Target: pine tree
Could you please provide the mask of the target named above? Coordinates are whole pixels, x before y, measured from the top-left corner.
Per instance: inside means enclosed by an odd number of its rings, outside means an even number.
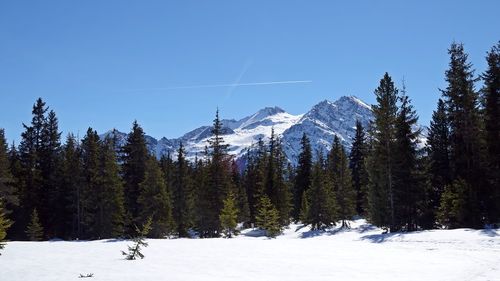
[[[64,223],[64,233],[63,237],[74,238],[80,238],[82,234],[81,230],[82,222],[81,210],[82,206],[82,190],[84,183],[81,150],[74,135],[70,134],[67,136],[62,155],[62,168],[60,183],[61,181],[61,189],[59,201],[59,206],[57,206],[57,211],[61,217],[61,219]]]
[[[305,133],[304,133],[301,140],[301,152],[299,156],[294,185],[294,208],[292,216],[296,220],[298,220],[300,215],[300,208],[302,201],[302,194],[308,189],[311,184],[312,158],[312,152],[310,143]]]
[[[99,191],[99,202],[96,203],[98,207],[99,237],[104,238],[119,237],[124,234],[125,218],[123,183],[120,176],[120,168],[117,162],[117,158],[114,141],[110,138],[106,138],[101,145],[100,169],[99,182],[100,187]]]
[[[307,220],[303,222],[311,225],[311,229],[316,230],[323,229],[332,225],[335,223],[336,211],[336,207],[335,196],[331,179],[323,168],[324,164],[323,156],[319,155],[318,159],[313,166],[312,171],[311,187],[306,191],[308,203],[304,203],[304,207],[307,208]]]
[[[469,188],[466,183],[463,179],[459,179],[446,186],[441,198],[441,201],[437,216],[438,221],[443,225],[449,228],[457,228],[461,227],[466,224],[473,210],[468,209],[468,192]]]
[[[419,203],[423,200],[424,189],[419,178],[420,174],[417,172],[418,164],[418,138],[421,132],[421,129],[415,129],[418,125],[418,118],[409,98],[406,94],[405,86],[403,81],[403,87],[399,98],[401,103],[396,121],[396,141],[394,147],[394,164],[396,168],[393,172],[393,183],[395,222],[393,226],[394,230],[398,230],[403,229],[407,231],[412,231],[417,229],[419,208]]]
[[[193,213],[194,213],[192,185],[189,176],[188,165],[189,165],[185,158],[185,150],[181,141],[177,154],[177,160],[175,164],[175,172],[172,191],[173,197],[173,216],[175,220],[179,237],[188,237],[188,231],[193,225]]]
[[[133,246],[128,246],[128,253],[122,251],[122,255],[126,256],[127,261],[128,260],[134,260],[138,257],[142,259],[146,256],[140,251],[142,251],[142,247],[148,247],[148,243],[146,242],[146,238],[152,229],[152,225],[153,221],[151,217],[149,217],[143,225],[142,230],[140,230],[136,225],[135,230],[136,234],[134,238],[131,240],[135,243],[134,244]]]
[[[223,234],[228,238],[231,238],[232,236],[237,234],[236,227],[237,227],[238,209],[237,210],[235,199],[233,194],[229,193],[227,197],[224,201],[224,205],[219,216],[219,221],[220,219]]]
[[[478,102],[478,95],[474,88],[474,84],[476,80],[472,66],[468,61],[468,56],[465,52],[462,44],[453,43],[448,52],[450,56],[449,68],[446,72],[446,81],[448,85],[445,90],[441,91],[446,104],[448,120],[450,125],[450,165],[452,169],[452,181],[462,177],[467,184],[468,189],[468,200],[467,205],[470,210],[474,210],[464,223],[463,227],[481,227],[482,223],[484,196],[488,196],[483,189],[485,177],[482,163],[484,162],[481,149],[481,138]]]
[[[347,220],[352,219],[356,212],[356,193],[352,184],[352,179],[351,170],[349,169],[347,156],[338,136],[335,136],[331,152],[329,158],[331,162],[329,170],[333,184],[333,190],[337,206],[337,218],[342,221],[342,227],[349,227]]]
[[[500,42],[487,53],[488,70],[481,76],[484,81],[484,86],[482,90],[482,94],[484,105],[484,113],[486,148],[488,175],[489,182],[487,192],[490,196],[486,196],[486,212],[489,222],[498,222],[500,219],[500,173],[498,172],[500,169]]]
[[[171,195],[167,190],[163,175],[157,161],[153,156],[149,156],[146,162],[145,176],[143,181],[139,184],[140,190],[140,194],[138,199],[140,214],[140,220],[138,221],[145,223],[151,216],[152,220],[150,236],[153,238],[162,238],[173,233],[175,230],[175,223],[172,214],[172,204]]]
[[[397,108],[398,90],[387,72],[380,81],[380,85],[375,91],[377,104],[372,106],[374,117],[370,133],[371,147],[367,161],[367,165],[369,177],[369,191],[368,195],[369,207],[369,218],[371,222],[378,226],[393,228],[395,224],[393,182],[394,160],[395,127],[397,115]]]
[[[361,216],[365,216],[368,206],[367,196],[368,188],[368,175],[366,170],[365,161],[367,151],[367,147],[365,133],[362,124],[359,120],[356,120],[356,130],[354,138],[352,144],[351,152],[349,156],[349,166],[351,170],[352,175],[353,187],[356,193],[356,213]]]
[[[301,204],[299,220],[304,224],[309,224],[311,220],[309,217],[309,203],[310,199],[307,191],[304,191],[301,198],[302,201]]]
[[[6,213],[3,206],[3,202],[1,200],[0,203],[0,250],[4,249],[5,245],[5,243],[4,242],[7,235],[7,231],[12,224],[12,222],[6,217]],[[0,254],[1,256],[1,252]]]
[[[256,218],[256,226],[260,228],[265,231],[267,237],[273,238],[277,236],[277,235],[281,233],[281,228],[279,224],[279,216],[278,212],[271,202],[269,198],[265,195],[260,198],[258,212]]]
[[[6,138],[5,140],[4,130],[0,128],[0,200],[3,201],[4,206],[5,210],[4,210],[7,215],[11,215],[12,211],[19,206],[19,202],[17,186],[14,177],[11,172],[10,163],[8,152]]]
[[[101,145],[97,132],[91,128],[88,128],[87,132],[82,142],[82,171],[83,179],[80,198],[81,206],[80,212],[81,232],[81,238],[87,239],[92,238],[98,238],[99,236],[98,216],[99,212],[98,205],[101,185],[100,180],[100,161]]]
[[[43,239],[43,235],[44,231],[39,219],[38,213],[36,209],[34,209],[32,213],[30,222],[27,227],[26,232],[27,236],[30,241],[40,241]]]
[[[236,205],[238,212],[237,222],[241,222],[246,226],[250,221],[250,211],[249,207],[247,194],[244,186],[242,181],[243,181],[239,171],[237,163],[233,159],[231,166],[231,174],[232,184],[234,188],[235,194]]]
[[[440,205],[440,199],[446,185],[450,184],[450,178],[451,174],[450,167],[449,136],[449,126],[447,118],[445,104],[443,100],[439,99],[436,111],[433,112],[432,119],[430,124],[427,142],[427,149],[430,163],[429,167],[431,187],[428,198],[428,206],[430,209],[430,215],[428,227],[432,227],[432,226],[436,220],[435,215],[437,212]]]
[[[122,155],[123,155],[122,162],[123,162],[122,169],[124,183],[125,205],[127,216],[128,226],[127,233],[132,234],[134,230],[133,225],[138,223],[140,220],[140,211],[138,203],[138,199],[140,192],[139,184],[144,181],[147,158],[149,158],[149,153],[147,149],[144,131],[136,121],[134,121],[131,132],[127,135],[127,141],[123,148]]]

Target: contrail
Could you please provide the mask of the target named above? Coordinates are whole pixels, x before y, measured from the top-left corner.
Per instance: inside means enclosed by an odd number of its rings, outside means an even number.
[[[252,86],[271,85],[288,84],[311,83],[313,80],[288,80],[284,81],[270,81],[260,82],[240,83],[218,84],[195,85],[183,86],[170,87],[158,88],[133,89],[120,90],[122,92],[148,91],[159,90],[164,90],[187,89],[211,88],[224,87],[229,87]]]

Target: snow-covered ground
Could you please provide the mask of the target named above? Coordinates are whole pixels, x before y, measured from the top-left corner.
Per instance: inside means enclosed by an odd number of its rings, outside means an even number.
[[[294,224],[275,240],[258,236],[258,231],[246,230],[239,237],[232,239],[189,239],[149,240],[150,246],[144,250],[145,260],[125,261],[119,252],[126,249],[130,241],[114,241],[106,240],[86,242],[9,242],[0,257],[0,281],[37,280],[85,280],[77,278],[81,274],[93,273],[93,277],[86,280],[264,280],[420,280],[500,280],[500,230],[473,230],[467,229],[426,231],[407,234],[381,234],[381,230],[367,224],[362,220],[353,221],[351,230],[340,230],[335,228],[325,232],[313,232]]]

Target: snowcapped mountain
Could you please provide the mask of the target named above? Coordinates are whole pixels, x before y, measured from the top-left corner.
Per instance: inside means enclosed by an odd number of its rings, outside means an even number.
[[[291,162],[295,163],[300,150],[300,139],[305,132],[311,141],[313,150],[325,153],[330,149],[335,135],[339,136],[345,146],[350,147],[355,131],[355,123],[358,118],[366,127],[372,117],[371,107],[354,96],[344,96],[333,102],[325,100],[314,106],[311,110],[304,114],[296,115],[289,114],[279,107],[267,107],[250,116],[238,120],[230,119],[222,119],[224,140],[229,146],[229,152],[239,158],[245,153],[246,149],[256,143],[260,137],[266,140],[270,137],[273,128],[276,135],[281,137],[286,154]],[[186,149],[188,159],[193,160],[197,154],[201,156],[211,136],[212,126],[202,126],[187,133],[176,139],[162,138],[158,140],[146,135],[148,149],[158,157],[169,154],[175,157],[175,152],[182,141]],[[115,134],[120,145],[125,144],[126,134],[115,130],[106,132],[103,136]]]

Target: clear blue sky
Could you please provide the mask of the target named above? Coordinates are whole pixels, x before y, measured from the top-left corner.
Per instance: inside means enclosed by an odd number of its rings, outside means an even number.
[[[444,74],[448,61],[447,49],[453,40],[463,42],[478,73],[485,70],[485,54],[500,38],[500,1],[250,1],[1,1],[0,6],[0,127],[5,128],[9,140],[19,140],[22,122],[28,123],[31,118],[31,107],[37,97],[42,97],[57,113],[64,136],[71,131],[83,135],[88,125],[102,132],[114,127],[127,132],[136,118],[148,134],[157,137],[177,137],[193,128],[210,123],[218,105],[223,118],[241,118],[263,107],[277,105],[294,114],[303,113],[323,99],[335,99],[342,95],[355,95],[369,103],[374,103],[373,91],[385,71],[389,72],[398,83],[405,77],[408,90],[421,117],[421,123],[427,124],[439,96],[438,87],[444,87]],[[182,86],[279,81],[286,80],[312,80],[308,83],[250,86],[176,89]]]

